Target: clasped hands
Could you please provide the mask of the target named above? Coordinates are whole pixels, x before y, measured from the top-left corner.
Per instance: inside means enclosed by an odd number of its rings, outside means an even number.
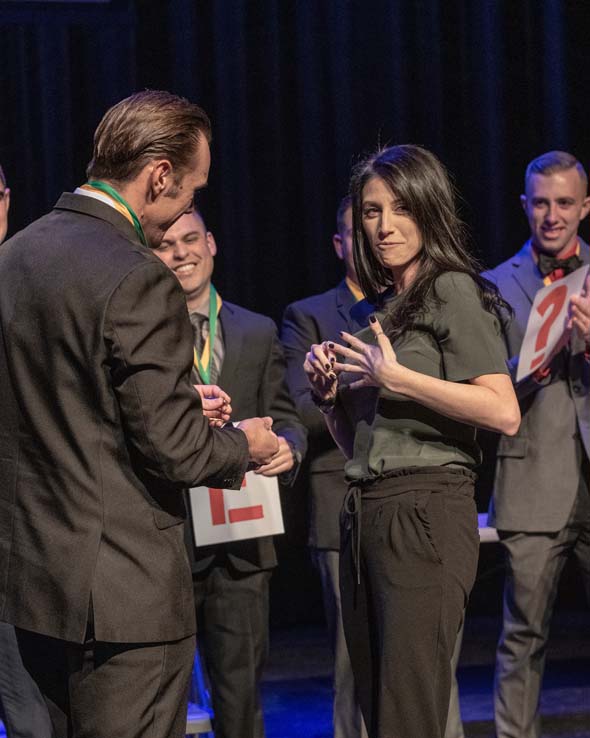
[[[569,318],[566,324],[566,332],[576,328],[581,338],[588,344],[590,344],[590,273],[587,277],[581,294],[572,296],[570,301]]]
[[[358,376],[348,386],[352,389],[364,387],[385,387],[394,391],[401,368],[391,343],[383,331],[380,323],[376,316],[370,316],[370,326],[376,339],[376,345],[371,345],[342,330],[340,335],[348,343],[349,347],[326,341],[319,344],[313,344],[306,356],[303,367],[314,394],[324,402],[332,402],[336,397],[339,375],[344,372],[349,372]],[[344,357],[344,361],[337,361],[337,355]]]
[[[237,425],[244,432],[248,439],[251,461],[257,465],[255,472],[264,476],[274,476],[290,470],[293,466],[294,462],[292,450],[285,438],[276,435],[272,430],[272,417],[246,419]],[[201,398],[203,413],[211,427],[219,428],[230,421],[232,410],[230,396],[217,385],[193,385]]]

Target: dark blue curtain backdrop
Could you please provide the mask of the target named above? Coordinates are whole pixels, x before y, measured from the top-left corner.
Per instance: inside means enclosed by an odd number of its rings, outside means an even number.
[[[6,0],[0,4],[0,156],[13,190],[12,232],[49,209],[60,193],[81,183],[91,150],[91,135],[106,107],[139,88],[166,88],[200,102],[213,118],[214,140],[211,184],[202,204],[220,247],[215,280],[226,297],[279,318],[286,302],[329,287],[338,279],[339,269],[330,244],[336,205],[346,190],[351,163],[380,144],[414,142],[432,148],[453,171],[475,244],[487,265],[494,265],[514,251],[527,234],[518,199],[527,160],[549,148],[566,148],[590,164],[588,64],[590,6],[587,0],[528,0],[514,1],[428,0],[183,0],[41,3]]]
[[[476,249],[486,265],[493,266],[514,252],[528,235],[519,200],[524,170],[530,158],[555,147],[569,150],[590,166],[590,92],[589,79],[590,0],[112,0],[106,3],[0,1],[0,157],[13,191],[10,231],[14,232],[49,209],[63,190],[71,190],[83,181],[94,129],[108,106],[142,88],[165,88],[201,103],[214,123],[213,161],[209,188],[201,204],[219,245],[215,280],[223,296],[279,319],[286,303],[333,286],[341,270],[331,247],[335,210],[347,187],[351,165],[363,154],[390,143],[420,143],[434,150],[453,172]],[[273,579],[273,619],[314,619],[321,611],[319,591],[305,553],[305,489],[282,496],[288,535],[278,539],[282,566]],[[474,593],[476,609],[500,610],[500,573]],[[491,461],[483,469],[478,506],[484,510],[490,489]],[[492,571],[498,555],[484,548],[481,556],[490,558]]]

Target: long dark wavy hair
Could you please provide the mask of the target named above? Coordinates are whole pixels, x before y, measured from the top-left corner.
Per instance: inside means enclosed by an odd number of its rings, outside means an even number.
[[[498,314],[502,309],[510,313],[510,308],[501,297],[495,285],[480,276],[481,266],[467,248],[467,235],[465,226],[457,214],[454,190],[446,169],[434,154],[416,145],[399,145],[380,150],[359,163],[353,171],[350,187],[353,211],[353,257],[360,285],[370,303],[382,305],[384,289],[395,284],[390,270],[382,266],[373,253],[363,228],[362,201],[364,185],[374,176],[380,177],[417,225],[422,236],[422,248],[418,256],[419,262],[415,279],[396,301],[395,311],[388,314],[383,329],[392,340],[410,327],[424,310],[426,299],[439,300],[434,285],[438,276],[448,271],[465,273],[472,277],[479,290],[482,303],[486,310]]]

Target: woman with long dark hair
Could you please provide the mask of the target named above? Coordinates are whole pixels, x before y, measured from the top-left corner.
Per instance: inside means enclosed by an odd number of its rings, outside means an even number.
[[[362,162],[352,175],[355,266],[366,298],[378,307],[368,328],[355,336],[341,334],[348,346],[327,343],[312,346],[304,361],[314,399],[325,415],[328,426],[347,458],[345,470],[350,486],[342,514],[341,587],[345,630],[362,711],[371,738],[438,738],[444,736],[451,682],[451,655],[476,570],[479,543],[473,485],[481,453],[476,441],[476,426],[514,435],[520,423],[519,408],[506,367],[498,310],[506,307],[494,287],[478,276],[478,265],[465,247],[465,232],[456,212],[453,190],[444,167],[434,155],[418,146],[388,147]]]

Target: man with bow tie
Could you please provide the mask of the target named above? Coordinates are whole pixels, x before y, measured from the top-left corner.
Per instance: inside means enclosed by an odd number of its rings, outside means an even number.
[[[515,385],[523,419],[517,436],[500,438],[494,492],[490,514],[491,524],[496,527],[507,556],[503,628],[497,651],[495,686],[495,718],[497,738],[540,738],[539,702],[547,639],[559,578],[566,560],[574,555],[579,563],[589,600],[590,589],[590,278],[581,295],[571,299],[569,318],[560,344],[536,372]],[[532,160],[525,173],[525,193],[520,197],[532,234],[518,253],[485,275],[495,283],[515,312],[505,327],[510,369],[515,378],[519,354],[534,296],[537,290],[590,263],[590,249],[578,235],[578,226],[590,210],[587,175],[580,163],[569,153],[553,151]]]

